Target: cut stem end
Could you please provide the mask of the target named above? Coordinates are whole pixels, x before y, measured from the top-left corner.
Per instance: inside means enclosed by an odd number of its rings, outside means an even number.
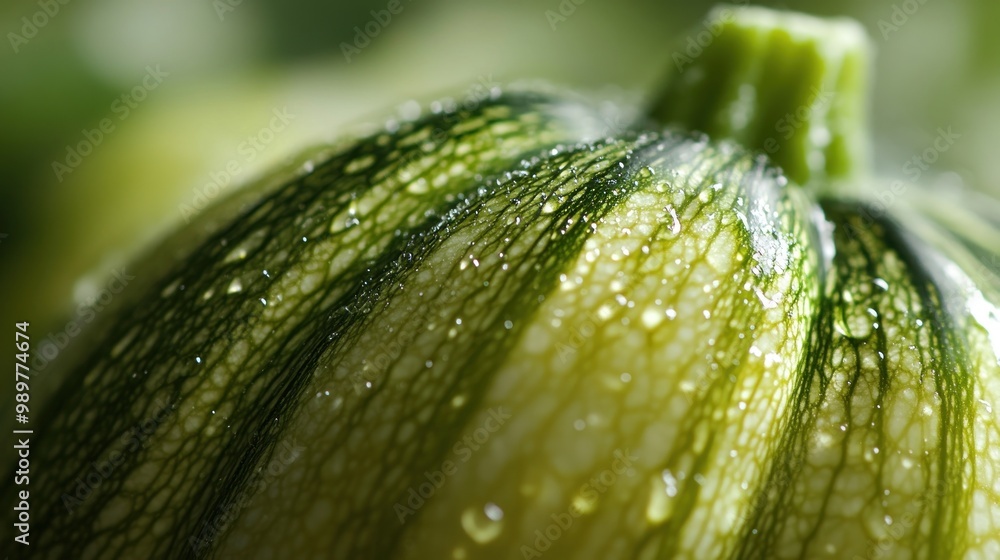
[[[869,70],[872,47],[865,30],[854,20],[821,18],[755,7],[722,6],[715,8],[702,25],[691,32],[672,54],[674,72],[650,113],[660,124],[704,132],[715,140],[732,139],[747,148],[765,153],[795,183],[806,185],[813,182],[849,178],[868,169],[871,145],[868,130]]]

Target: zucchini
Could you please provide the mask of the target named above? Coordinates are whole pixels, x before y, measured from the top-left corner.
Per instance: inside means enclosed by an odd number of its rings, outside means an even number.
[[[511,88],[469,108],[441,105],[396,129],[313,153],[300,167],[277,172],[252,191],[256,202],[227,222],[203,214],[152,254],[141,296],[104,321],[101,340],[73,364],[33,443],[32,458],[47,469],[33,487],[32,552],[39,557],[398,558],[1000,558],[1000,343],[1000,281],[993,252],[1000,244],[1000,204],[969,192],[954,200],[918,184],[889,208],[876,205],[892,179],[872,174],[866,121],[868,42],[856,24],[753,8],[722,7],[712,16],[725,23],[703,53],[668,80],[660,97],[608,138],[599,102],[555,87]]]

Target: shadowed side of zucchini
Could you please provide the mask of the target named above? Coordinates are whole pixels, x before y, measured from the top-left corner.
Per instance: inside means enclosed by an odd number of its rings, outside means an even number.
[[[320,350],[337,336],[335,325],[354,315],[337,315],[358,300],[356,282],[389,259],[411,230],[432,221],[437,213],[474,193],[482,177],[509,168],[542,149],[596,134],[604,125],[579,104],[546,94],[526,92],[485,103],[471,112],[439,114],[389,133],[373,136],[326,160],[316,162],[310,172],[273,191],[205,241],[150,289],[148,295],[120,314],[104,341],[72,372],[54,406],[60,409],[39,432],[39,459],[67,465],[40,481],[39,494],[64,498],[44,502],[37,515],[38,549],[67,550],[84,549],[101,554],[170,552],[163,543],[177,542],[177,551],[184,545],[178,535],[199,530],[201,519],[239,490],[259,461],[265,461],[283,408],[301,394]],[[111,475],[76,492],[94,462],[106,461],[112,455],[122,460]],[[156,433],[135,450],[129,433],[144,424]],[[165,418],[159,413],[165,402],[171,412]],[[151,428],[149,418],[163,418]]]
[[[910,554],[916,558],[968,558],[997,546],[995,529],[982,531],[982,519],[991,508],[986,502],[974,507],[974,494],[990,490],[992,482],[978,481],[973,472],[991,472],[997,461],[988,444],[998,436],[996,420],[984,399],[996,395],[997,356],[990,350],[989,333],[969,316],[964,293],[957,307],[945,300],[961,287],[961,279],[936,271],[942,257],[893,218],[872,219],[872,207],[829,200],[823,207],[834,228],[836,251],[829,282],[796,386],[788,424],[768,483],[764,485],[741,547],[741,558],[764,555],[822,557],[831,555],[829,546],[864,558]]]

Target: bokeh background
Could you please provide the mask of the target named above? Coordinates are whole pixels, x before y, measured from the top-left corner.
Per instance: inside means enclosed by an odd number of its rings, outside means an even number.
[[[184,223],[184,207],[193,208],[197,192],[221,173],[231,177],[221,197],[307,147],[328,142],[367,123],[375,125],[441,95],[455,96],[532,77],[588,89],[613,85],[637,92],[651,92],[670,66],[678,40],[701,21],[714,1],[514,0],[398,0],[402,9],[383,24],[371,13],[387,9],[388,0],[317,1],[309,0],[53,0],[46,2],[4,2],[0,8],[0,69],[0,295],[2,324],[31,320],[34,341],[63,331],[80,305],[108,285],[108,277],[142,246]],[[957,172],[971,186],[1000,193],[1000,159],[992,153],[1000,143],[1000,4],[994,0],[807,0],[758,3],[819,14],[853,16],[868,29],[877,48],[873,121],[880,171],[898,176],[905,161],[931,144],[939,127],[951,127],[961,138],[933,167]],[[113,125],[72,168],[66,151],[86,140],[105,118]],[[280,131],[262,132],[282,110],[294,117]],[[356,28],[378,30],[365,44]],[[57,173],[54,161],[70,167]],[[239,171],[226,169],[235,159]],[[160,76],[145,79],[151,68]]]

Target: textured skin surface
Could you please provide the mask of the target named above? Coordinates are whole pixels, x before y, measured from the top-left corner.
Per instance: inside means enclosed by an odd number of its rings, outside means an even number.
[[[920,237],[889,219],[872,220],[861,203],[814,203],[765,163],[729,147],[671,133],[632,133],[594,142],[606,126],[591,107],[548,94],[505,94],[462,114],[444,112],[364,140],[315,161],[202,243],[109,326],[108,336],[76,367],[38,436],[32,458],[49,467],[38,483],[32,547],[39,557],[402,558],[893,558],[992,558],[1000,556],[1000,414],[995,271],[969,276],[985,252],[943,232],[933,220],[920,221]]]

